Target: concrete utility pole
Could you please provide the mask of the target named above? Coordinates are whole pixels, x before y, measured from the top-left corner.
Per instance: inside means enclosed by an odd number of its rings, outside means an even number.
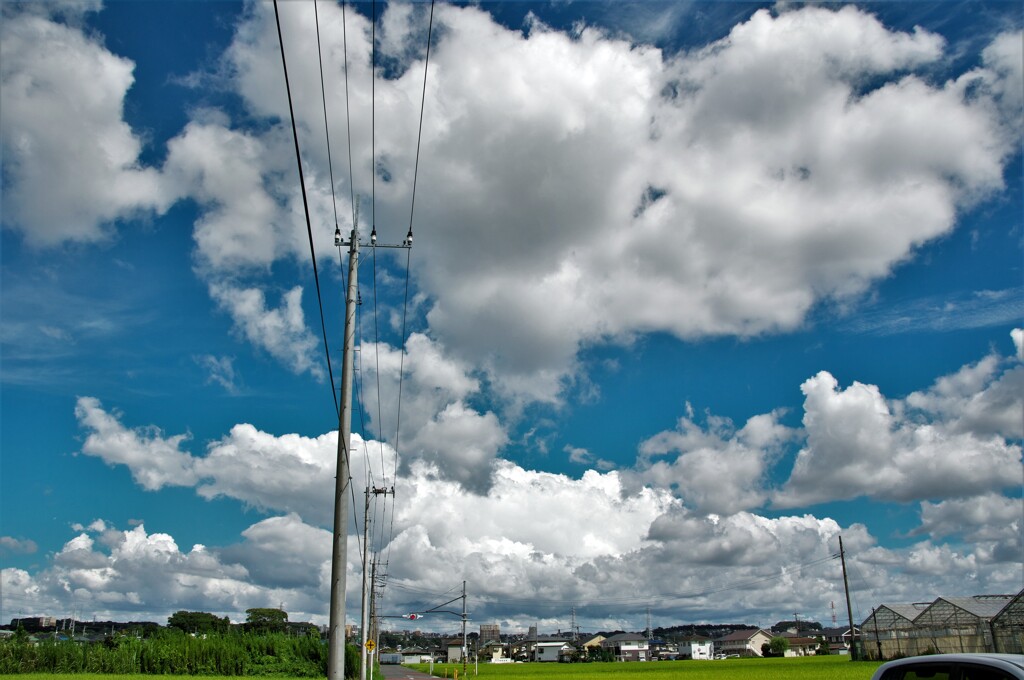
[[[462,617],[462,629],[463,645],[462,649],[463,663],[463,675],[465,675],[467,668],[467,662],[468,648],[466,626],[467,619],[466,600],[466,581],[463,581],[462,604],[463,604]]]
[[[360,680],[367,680],[368,650],[366,646],[366,641],[373,638],[376,644],[376,637],[373,633],[375,622],[372,612],[372,601],[376,579],[375,574],[376,562],[369,558],[370,551],[369,547],[370,495],[394,495],[394,485],[390,489],[383,487],[367,487],[365,493],[362,571],[361,661]],[[372,574],[368,579],[368,564]]]
[[[333,537],[329,639],[328,680],[344,680],[345,654],[345,604],[347,565],[348,494],[350,483],[349,457],[351,438],[351,424],[355,329],[355,318],[357,302],[357,279],[359,250],[358,209],[350,237],[348,286],[346,295],[341,390],[341,405],[339,416]],[[336,245],[342,245],[340,231],[336,231]]]
[[[845,559],[845,554],[841,536],[839,536],[840,555],[842,568],[850,629],[851,641],[850,655],[852,660],[859,660],[859,656],[856,635],[852,615],[852,609],[850,599],[848,582]]]
[[[369,550],[368,545],[369,506],[370,488],[367,487],[365,493],[363,532],[362,577],[362,606],[360,634],[361,638],[360,651],[361,656],[360,675],[360,680],[367,680],[367,670],[368,652],[366,643],[369,638],[369,623],[368,588],[373,586],[368,585],[367,571]]]
[[[333,544],[329,638],[328,680],[344,680],[345,633],[345,608],[347,553],[348,497],[350,486],[349,455],[351,448],[351,426],[355,336],[356,330],[355,316],[358,304],[359,220],[359,197],[356,196],[354,222],[347,245],[342,239],[340,229],[336,227],[335,246],[349,245],[349,267],[346,297],[341,388],[341,404],[339,415]],[[369,242],[370,249],[381,247],[411,249],[413,236],[411,227],[401,245],[378,245],[376,227],[372,230]],[[362,632],[365,650],[365,623]],[[366,563],[364,556],[364,575]]]

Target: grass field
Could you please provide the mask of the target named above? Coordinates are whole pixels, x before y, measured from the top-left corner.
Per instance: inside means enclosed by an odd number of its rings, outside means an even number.
[[[479,664],[479,677],[485,680],[674,680],[678,678],[692,680],[869,680],[879,662],[852,662],[845,656],[816,657],[759,659],[730,659],[722,661],[691,661],[636,663],[597,663],[575,664],[540,663],[508,664]],[[167,679],[178,678],[191,678],[196,676],[172,676],[73,674],[59,677],[69,680],[152,680],[156,677]],[[459,664],[434,664],[434,675],[440,678],[474,680],[474,667],[469,665],[467,678]],[[55,677],[51,674],[26,674],[22,675],[0,675],[0,680],[43,680]],[[426,672],[428,665],[418,665],[411,667]]]
[[[731,659],[720,661],[666,661],[642,663],[594,663],[572,664],[542,663],[479,665],[479,677],[485,680],[674,680],[678,678],[697,680],[833,680],[869,680],[879,662],[851,662],[847,656],[814,656],[816,657]],[[454,680],[456,670],[462,680],[462,666],[454,664],[442,665],[435,664],[433,670],[435,676]],[[470,665],[467,680],[474,680],[474,669]],[[416,669],[426,671],[428,666],[418,665]]]

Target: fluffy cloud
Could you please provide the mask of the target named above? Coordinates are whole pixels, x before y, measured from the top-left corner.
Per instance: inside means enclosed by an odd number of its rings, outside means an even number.
[[[396,491],[400,503],[387,549],[388,583],[385,611],[420,610],[467,580],[475,618],[501,621],[504,628],[518,630],[532,624],[562,628],[571,603],[576,603],[581,622],[592,629],[637,628],[647,605],[661,618],[778,619],[809,595],[821,602],[841,599],[842,576],[836,558],[837,536],[842,533],[861,601],[915,600],[971,582],[984,589],[1012,588],[1012,574],[983,550],[972,552],[926,540],[899,551],[880,548],[863,525],[842,527],[832,520],[809,515],[769,518],[745,512],[727,516],[696,515],[662,492],[625,497],[617,473],[588,472],[581,480],[501,465],[489,497],[458,494],[455,484],[438,479],[426,464],[417,463]],[[291,619],[326,623],[331,534],[291,513],[262,519],[246,529],[238,543],[221,547],[195,546],[185,552],[169,534],[147,532],[142,525],[123,531],[106,525],[101,535],[95,525],[68,540],[46,569],[33,574],[17,569],[2,570],[5,603],[32,611],[70,612],[87,610],[103,617],[161,620],[179,608],[213,611],[241,621],[247,607],[284,605]],[[356,618],[360,577],[358,546],[353,535],[348,543],[349,620]],[[444,632],[448,621],[428,618],[418,625]],[[824,621],[827,611],[805,613]]]
[[[955,374],[941,378],[928,390],[911,393],[904,401],[909,415],[922,414],[926,417],[942,419],[953,432],[966,432],[981,436],[997,436],[1009,439],[1020,439],[1024,434],[1024,419],[1022,415],[1022,395],[1024,391],[1024,366],[1018,365],[1003,371],[1005,360],[993,354],[972,365],[965,366]]]
[[[935,85],[913,73],[943,59],[944,40],[925,31],[895,32],[856,7],[759,11],[715,44],[675,56],[585,26],[568,36],[531,19],[525,31],[505,29],[479,8],[440,6],[434,11],[437,42],[432,50],[424,124],[417,229],[426,256],[415,260],[417,281],[429,302],[430,335],[463,360],[487,373],[489,389],[514,401],[559,401],[578,368],[577,351],[594,343],[627,341],[637,333],[663,331],[685,338],[725,334],[753,335],[796,328],[816,303],[858,295],[921,245],[953,229],[958,209],[1001,187],[1003,162],[1015,148],[1004,104],[1016,97],[1013,36],[1001,36],[986,50],[982,67]],[[351,129],[354,176],[336,181],[368,194],[372,167],[376,177],[374,224],[402,224],[410,203],[425,40],[426,8],[388,7],[380,21],[386,68],[372,84],[369,75],[370,27],[365,17],[349,12],[343,46],[340,9],[332,6],[319,11],[325,71],[348,83],[326,91],[329,129]],[[272,121],[287,120],[272,10],[253,5],[224,58],[249,112]],[[306,37],[316,30],[311,6],[289,5],[280,12],[300,130],[308,138],[323,129],[318,50]],[[281,210],[295,214],[296,200],[277,183],[293,183],[276,156],[258,148],[282,136],[278,124],[261,133],[231,131],[223,121],[216,137],[240,142],[249,167],[239,175],[258,197],[273,194]],[[233,236],[251,229],[241,188],[229,188],[230,200],[219,200],[197,226],[197,241],[214,263],[226,264]],[[322,144],[306,144],[313,203],[325,206],[327,157]],[[264,246],[246,255],[262,261],[299,251],[282,243],[272,247],[263,234]],[[376,99],[376,137],[367,128],[372,86]],[[212,193],[206,175],[194,174],[197,194]],[[220,244],[204,244],[207,223],[228,225],[210,232]],[[340,212],[347,215],[347,191],[338,191]],[[341,72],[341,55],[348,55],[348,73]],[[201,132],[196,122],[181,140]]]
[[[233,319],[236,332],[255,346],[266,351],[296,373],[308,372],[321,381],[325,373],[318,358],[319,342],[306,325],[302,305],[302,287],[296,286],[282,295],[281,305],[276,308],[268,307],[265,292],[259,288],[240,288],[227,283],[212,283],[209,292],[219,306],[228,312]]]
[[[0,554],[34,554],[38,549],[37,543],[29,539],[19,539],[9,536],[0,536]]]
[[[783,508],[866,495],[875,498],[904,501],[927,498],[965,497],[1000,489],[1013,483],[1014,473],[1020,467],[1021,449],[998,436],[982,436],[953,430],[941,422],[917,422],[899,419],[876,387],[856,382],[845,390],[839,390],[837,381],[826,371],[804,382],[801,388],[806,396],[804,423],[807,433],[807,446],[799,452],[789,480],[775,498],[775,503]]]
[[[702,469],[688,460],[696,452],[720,462],[738,460],[766,466],[797,433],[779,424],[777,413],[755,416],[740,428],[710,415],[702,428],[689,412],[676,429],[648,439],[636,469],[607,472],[588,471],[579,479],[526,469],[499,459],[491,462],[492,478],[486,493],[468,494],[427,457],[412,457],[394,483],[395,497],[372,505],[372,550],[388,556],[388,609],[403,611],[422,609],[465,578],[474,597],[474,616],[502,621],[503,627],[560,626],[569,602],[576,602],[580,618],[596,628],[637,628],[637,614],[649,604],[659,616],[719,619],[741,612],[756,618],[779,618],[810,596],[820,602],[841,599],[841,577],[834,555],[841,532],[861,600],[920,600],[970,584],[979,592],[1009,591],[1019,586],[1019,500],[988,493],[968,500],[960,489],[946,490],[953,498],[921,506],[923,540],[899,550],[881,548],[863,525],[844,526],[809,514],[769,518],[743,509],[712,513],[716,493],[763,502],[766,487],[746,482],[735,490],[705,474],[703,491],[687,480]],[[245,530],[237,544],[181,550],[172,536],[136,528],[122,532],[101,519],[81,526],[43,571],[32,574],[16,569],[3,570],[5,599],[55,611],[86,607],[100,615],[161,618],[180,607],[212,610],[239,618],[247,607],[284,604],[293,617],[325,623],[330,567],[330,517],[337,436],[273,435],[242,424],[194,458],[181,450],[184,437],[166,437],[154,428],[127,429],[93,399],[82,397],[77,408],[91,454],[129,467],[140,486],[158,488],[173,476],[193,484],[201,498],[230,497],[270,514]],[[842,474],[830,475],[820,454],[843,440],[866,446],[888,430],[888,442],[911,442],[908,429],[925,426],[899,419],[874,387],[859,384],[839,392],[833,378],[824,373],[807,381],[807,446],[822,489],[843,490]],[[352,483],[377,483],[396,466],[393,448],[353,437]],[[426,362],[411,395],[449,378],[453,389],[442,401],[472,393],[476,384],[452,365]],[[991,370],[976,382],[977,364],[950,380],[961,388],[940,393],[966,395],[968,383],[983,391],[998,380]],[[357,602],[360,565],[356,532],[349,531],[348,599]],[[895,457],[871,460],[889,476],[900,475],[909,453],[897,450]],[[933,489],[949,462],[921,483]],[[966,437],[939,421],[927,427]],[[961,538],[974,545],[940,542],[945,537]],[[653,472],[668,457],[660,483]],[[879,486],[875,493],[895,493],[894,487]],[[428,624],[444,631],[443,620]]]
[[[973,541],[1008,540],[1016,544],[1019,553],[1021,534],[1021,523],[1024,518],[1024,501],[1020,498],[1010,498],[993,494],[966,499],[955,499],[933,504],[925,501],[921,506],[921,526],[916,533],[926,533],[935,538],[950,536],[962,536]]]
[[[640,447],[641,458],[635,475],[638,482],[677,490],[688,506],[705,513],[728,514],[761,506],[767,498],[766,484],[768,467],[786,442],[794,438],[795,433],[778,422],[781,412],[754,416],[738,431],[728,419],[709,416],[707,430],[695,422],[691,415],[681,418],[676,430],[660,433],[644,441]],[[662,456],[671,456],[666,460],[656,460]]]
[[[483,492],[490,484],[493,461],[509,439],[505,428],[493,412],[482,413],[470,406],[470,401],[479,396],[481,388],[479,381],[473,377],[470,366],[447,355],[443,346],[422,334],[414,333],[408,339],[404,353],[383,343],[363,343],[360,347],[364,376],[362,398],[371,429],[389,441],[397,435],[399,441],[391,443],[402,452],[403,470],[411,460],[422,459],[434,464],[442,475],[478,492]],[[381,423],[380,403],[401,405],[401,431],[396,432],[397,422]]]
[[[88,532],[69,540],[54,556],[51,567],[35,575],[16,569],[2,570],[5,604],[36,612],[38,607],[63,614],[89,612],[99,617],[147,619],[162,623],[171,612],[180,609],[223,612],[236,621],[244,620],[247,607],[276,605],[285,601],[300,619],[319,614],[323,600],[318,586],[307,591],[288,584],[273,583],[286,571],[294,568],[295,554],[275,552],[274,547],[311,548],[302,538],[318,531],[289,517],[267,519],[247,529],[244,543],[224,549],[224,557],[198,544],[183,552],[171,536],[161,533],[148,533],[142,525],[123,531],[109,529],[110,539],[99,545]],[[315,542],[301,567],[319,572],[318,557],[323,559],[323,542],[330,551],[330,535]],[[265,537],[290,533],[287,539]]]
[[[176,197],[161,184],[159,172],[138,163],[143,143],[122,118],[125,96],[133,82],[134,63],[110,53],[100,42],[75,26],[55,21],[41,10],[44,5],[28,6],[25,12],[5,7],[0,37],[0,86],[3,90],[4,112],[0,126],[3,155],[4,182],[3,225],[22,233],[26,242],[36,247],[53,246],[65,241],[92,242],[109,238],[113,221],[153,212],[164,212]],[[93,5],[74,8],[67,3],[53,8],[57,14],[73,21]]]
[[[337,432],[330,432],[313,439],[290,433],[279,437],[261,431],[249,424],[240,424],[233,427],[228,435],[209,445],[206,456],[194,459],[195,468],[203,480],[196,490],[203,498],[230,497],[259,509],[298,513],[321,526],[330,526],[333,515],[334,477],[337,458]],[[356,464],[365,459],[365,445],[354,435],[351,461]],[[350,471],[355,480],[365,479],[365,470],[360,467]]]
[[[529,35],[504,31],[473,10],[443,12],[441,22],[449,31],[436,52],[438,105],[430,111],[435,131],[425,140],[427,156],[443,169],[438,198],[423,209],[445,245],[429,243],[421,282],[437,299],[429,317],[432,329],[452,349],[486,367],[499,384],[541,398],[555,398],[580,346],[645,331],[667,331],[684,338],[713,334],[753,334],[795,328],[818,300],[858,294],[920,244],[952,229],[957,207],[1001,186],[1001,162],[1009,151],[990,106],[965,96],[965,84],[955,81],[936,87],[901,73],[942,57],[942,39],[925,33],[894,34],[864,12],[848,7],[837,12],[813,7],[774,16],[763,10],[708,49],[673,57],[613,40],[588,27],[574,39],[534,24]],[[857,91],[868,78],[885,82],[878,90]],[[496,248],[480,253],[481,231]],[[470,95],[483,90],[493,93],[485,100]]]
[[[136,482],[146,490],[155,491],[167,486],[192,486],[197,480],[191,456],[181,449],[181,445],[190,438],[185,434],[166,437],[155,427],[130,429],[121,424],[117,415],[104,411],[99,400],[92,397],[80,397],[76,403],[75,414],[81,427],[88,429],[89,433],[82,446],[82,453],[100,458],[111,465],[120,464],[127,466]]]

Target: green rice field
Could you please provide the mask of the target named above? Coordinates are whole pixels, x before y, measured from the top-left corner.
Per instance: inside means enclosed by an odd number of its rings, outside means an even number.
[[[665,661],[641,663],[593,663],[571,664],[544,663],[504,664],[479,664],[479,677],[483,680],[673,680],[677,678],[699,680],[706,678],[710,680],[869,680],[880,662],[851,662],[847,656],[814,656],[791,658],[738,658],[715,661]],[[453,664],[444,665],[434,664],[433,675],[450,680],[463,680],[462,666]],[[474,680],[474,668],[470,666],[466,680]],[[427,672],[427,665],[417,665],[411,667]]]
[[[689,661],[634,663],[595,663],[573,664],[542,663],[506,664],[480,664],[477,676],[472,665],[464,675],[460,664],[435,664],[433,670],[436,677],[452,680],[474,680],[478,677],[484,680],[673,680],[677,678],[692,680],[869,680],[879,662],[852,662],[846,656],[824,656],[820,657],[752,659],[730,659],[722,661]],[[60,676],[49,674],[24,674],[20,675],[0,675],[0,680],[42,680],[57,677],[73,680],[152,680],[157,676],[143,675],[121,675],[79,674]],[[410,667],[425,672],[430,668],[424,664]],[[196,677],[192,676],[158,676],[165,679]]]

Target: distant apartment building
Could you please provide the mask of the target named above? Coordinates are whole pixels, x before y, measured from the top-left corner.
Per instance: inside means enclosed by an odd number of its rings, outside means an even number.
[[[481,642],[500,640],[500,625],[496,623],[492,624],[480,624],[480,630],[479,634]]]
[[[13,630],[22,627],[29,631],[53,628],[57,625],[57,618],[50,616],[38,616],[36,617],[25,617],[12,619],[10,626]]]

